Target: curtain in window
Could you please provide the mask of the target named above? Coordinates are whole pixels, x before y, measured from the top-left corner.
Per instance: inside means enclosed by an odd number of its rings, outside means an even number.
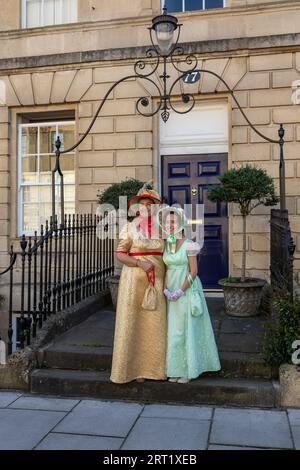
[[[26,27],[34,27],[76,22],[77,20],[77,0],[24,0],[26,7]]]
[[[51,25],[55,24],[55,9],[57,1],[58,0],[44,0],[43,16],[44,18],[43,25]]]
[[[77,0],[63,0],[62,5],[62,18],[61,22],[63,23],[76,22],[77,18]]]
[[[27,0],[26,5],[26,27],[30,28],[31,27],[37,27],[41,25],[42,17],[41,5],[41,0]]]

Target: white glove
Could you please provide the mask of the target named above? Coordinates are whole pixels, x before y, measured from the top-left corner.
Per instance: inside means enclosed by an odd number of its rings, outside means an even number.
[[[174,293],[173,291],[172,300],[177,300],[184,295],[184,293],[182,289],[177,289]]]
[[[172,292],[171,292],[167,289],[166,288],[163,292],[165,296],[168,300],[171,300]]]
[[[176,290],[175,291],[171,293],[171,300],[175,301],[177,300],[184,295],[186,294],[180,289],[178,289]]]

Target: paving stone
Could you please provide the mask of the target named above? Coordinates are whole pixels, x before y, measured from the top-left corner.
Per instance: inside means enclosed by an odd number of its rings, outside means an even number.
[[[55,398],[38,397],[30,396],[22,396],[17,400],[9,406],[9,408],[26,409],[36,410],[55,411],[71,411],[79,402],[79,400],[75,400]]]
[[[292,432],[296,450],[300,450],[300,426],[292,426]]]
[[[114,438],[94,436],[78,435],[51,433],[36,447],[36,450],[119,450],[124,440],[120,438]]]
[[[83,434],[117,437],[125,437],[128,433],[144,407],[136,404],[109,402],[89,401],[84,400],[55,428],[55,432]]]
[[[300,426],[300,409],[294,409],[290,408],[289,410],[288,408],[288,415],[290,422],[292,426]]]
[[[207,449],[207,444],[210,422],[207,420],[188,420],[180,419],[178,420],[166,418],[139,418],[129,436],[122,447],[122,450],[199,450]]]
[[[66,414],[62,412],[21,410],[3,409],[0,412],[0,450],[31,450],[39,443],[41,439],[47,435],[59,422]]]
[[[264,449],[253,447],[244,447],[234,446],[216,445],[210,445],[208,448],[208,450],[262,450]]]
[[[0,408],[5,408],[8,406],[21,396],[23,395],[21,393],[11,392],[0,392]]]
[[[213,422],[210,440],[211,444],[218,444],[244,446],[282,448],[293,448],[293,444],[291,438],[289,430],[289,425],[286,413],[282,411],[256,410],[249,410],[245,409],[241,410],[233,409],[216,409]]]
[[[213,409],[206,407],[186,406],[164,405],[146,405],[140,417],[170,418],[182,419],[201,420],[210,420],[211,418]]]

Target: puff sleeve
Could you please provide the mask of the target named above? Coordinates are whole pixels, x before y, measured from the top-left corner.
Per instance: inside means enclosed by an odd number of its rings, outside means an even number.
[[[119,239],[116,251],[118,253],[127,253],[129,252],[132,245],[132,237],[129,224],[127,222],[121,230],[119,234]]]
[[[191,240],[190,240],[187,242],[186,249],[187,256],[196,256],[200,253],[201,249],[200,244]]]

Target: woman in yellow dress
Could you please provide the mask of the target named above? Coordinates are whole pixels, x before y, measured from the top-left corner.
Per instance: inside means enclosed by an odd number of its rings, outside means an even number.
[[[161,200],[157,192],[152,189],[143,188],[138,194],[129,200],[129,205],[137,203],[147,209],[148,217],[139,216],[125,225],[120,234],[120,239],[117,249],[117,258],[123,265],[120,279],[116,312],[116,319],[111,378],[112,382],[121,384],[136,380],[142,383],[145,379],[156,380],[166,380],[165,372],[167,329],[166,302],[163,292],[163,288],[165,272],[165,266],[162,259],[164,244],[164,239],[151,239],[152,229],[151,204],[160,204]],[[156,293],[156,304],[155,309],[149,310],[142,307],[146,290],[151,280],[153,281]]]

